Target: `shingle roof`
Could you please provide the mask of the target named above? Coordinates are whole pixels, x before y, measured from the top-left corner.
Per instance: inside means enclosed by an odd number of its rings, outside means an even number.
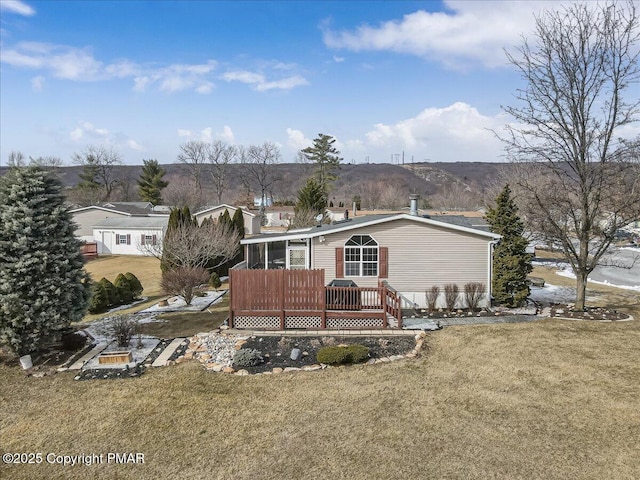
[[[157,229],[166,228],[168,221],[168,217],[163,217],[155,216],[151,217],[139,216],[134,216],[130,217],[113,217],[102,220],[97,224],[92,227],[95,228],[110,228],[133,229]]]
[[[324,224],[308,228],[291,230],[280,233],[269,233],[258,235],[242,240],[241,243],[245,244],[254,243],[261,243],[280,239],[293,238],[309,238],[341,231],[354,229],[363,226],[382,223],[396,219],[406,219],[421,222],[426,224],[437,225],[454,230],[463,231],[469,233],[473,233],[487,237],[499,238],[499,236],[478,228],[474,228],[472,224],[466,217],[458,216],[442,216],[422,217],[405,214],[382,214],[378,215],[367,215],[334,222],[330,224]]]

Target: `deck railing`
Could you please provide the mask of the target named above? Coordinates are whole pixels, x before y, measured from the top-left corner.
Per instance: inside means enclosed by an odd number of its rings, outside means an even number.
[[[388,327],[387,315],[391,315],[401,323],[398,295],[384,283],[376,287],[342,287],[324,286],[324,270],[241,270],[231,269],[230,274],[230,322],[233,326],[235,317],[269,319],[269,322],[261,320],[256,322],[272,326],[267,328],[275,328],[275,317],[279,320],[279,328],[283,329],[291,325],[304,325],[296,328],[331,328],[336,325],[358,327],[357,318],[366,326]],[[288,322],[288,318],[295,318],[297,322]],[[305,323],[304,318],[315,319]]]

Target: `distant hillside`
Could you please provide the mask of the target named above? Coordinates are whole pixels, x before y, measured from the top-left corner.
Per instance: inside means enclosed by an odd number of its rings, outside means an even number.
[[[453,163],[415,163],[402,165],[382,164],[343,164],[338,172],[338,178],[329,197],[336,202],[351,203],[353,196],[360,196],[366,207],[381,207],[396,208],[405,204],[408,193],[417,193],[438,208],[474,208],[480,203],[483,192],[505,164],[470,162]],[[288,163],[275,165],[277,180],[268,193],[277,201],[294,200],[298,190],[313,171],[313,165]],[[242,178],[242,164],[231,164],[228,169],[226,194],[223,200],[230,203],[248,201],[247,194],[256,195],[256,191],[248,192]],[[130,184],[124,200],[135,200],[135,183],[141,173],[142,165],[122,165],[116,167],[116,174]],[[60,177],[67,187],[73,187],[78,184],[82,166],[66,166],[58,169]],[[161,166],[166,170],[169,181],[186,183],[189,175],[182,164],[167,164]],[[203,177],[204,190],[211,190],[211,178],[208,166],[204,166]],[[8,167],[0,167],[0,175],[4,174]]]

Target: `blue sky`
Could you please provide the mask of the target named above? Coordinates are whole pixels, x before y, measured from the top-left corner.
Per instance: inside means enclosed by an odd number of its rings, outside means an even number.
[[[559,2],[403,1],[350,2],[294,1],[279,2],[169,1],[0,1],[0,163],[5,164],[10,151],[18,150],[29,156],[54,155],[69,163],[72,154],[91,144],[107,144],[119,149],[126,164],[142,164],[142,159],[155,158],[162,163],[175,162],[179,145],[190,139],[217,140],[246,145],[270,141],[280,145],[283,161],[294,161],[297,151],[309,145],[318,132],[334,135],[346,162],[387,162],[404,153],[406,161],[501,161],[502,146],[490,130],[501,128],[507,121],[499,107],[513,102],[514,89],[522,86],[517,73],[507,65],[503,49],[520,44],[520,34],[532,32],[534,14]]]

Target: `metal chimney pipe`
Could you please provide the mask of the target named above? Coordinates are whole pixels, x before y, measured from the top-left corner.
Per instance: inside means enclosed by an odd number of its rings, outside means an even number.
[[[418,216],[418,199],[421,197],[417,194],[410,194],[409,198],[410,200],[410,215],[414,216]]]

